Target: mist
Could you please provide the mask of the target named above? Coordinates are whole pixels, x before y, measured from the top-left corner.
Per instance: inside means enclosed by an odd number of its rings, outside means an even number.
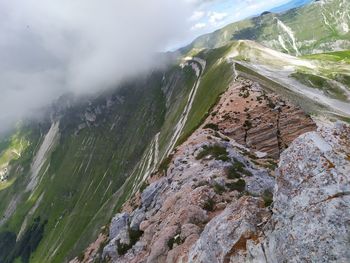
[[[6,129],[22,118],[26,117],[42,107],[47,105],[64,93],[71,92],[78,94],[92,93],[110,87],[115,86],[121,81],[152,69],[157,63],[154,58],[155,52],[164,51],[174,41],[178,41],[188,36],[188,18],[193,10],[194,0],[188,0],[99,0],[55,0],[51,1],[39,0],[0,0],[0,15],[2,19],[0,27],[0,131]]]

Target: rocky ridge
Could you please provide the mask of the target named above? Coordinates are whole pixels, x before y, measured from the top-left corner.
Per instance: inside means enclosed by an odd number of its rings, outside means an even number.
[[[350,128],[343,124],[316,129],[314,122],[297,107],[275,95],[265,93],[257,83],[238,78],[224,94],[203,125],[198,129],[162,163],[158,172],[154,173],[138,194],[124,205],[123,211],[114,217],[109,228],[108,243],[97,242],[96,249],[87,251],[83,257],[75,262],[92,262],[100,258],[114,262],[298,262],[314,262],[317,258],[324,262],[345,262],[350,256],[345,248],[349,245],[345,235],[338,235],[349,231],[349,210]],[[280,156],[279,165],[275,172],[275,164]]]

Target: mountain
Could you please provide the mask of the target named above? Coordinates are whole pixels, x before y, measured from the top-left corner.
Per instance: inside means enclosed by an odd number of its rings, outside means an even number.
[[[292,0],[280,6],[274,8],[269,11],[273,13],[278,13],[282,12],[295,8],[303,6],[312,2],[314,0]]]
[[[63,96],[45,110],[45,117],[38,120],[24,120],[18,124],[15,131],[0,140],[0,262],[261,262],[347,262],[349,242],[344,234],[348,230],[350,154],[350,74],[349,51],[339,49],[348,47],[349,35],[340,33],[350,24],[346,17],[349,11],[347,1],[329,0],[317,2],[282,14],[270,14],[236,23],[198,39],[165,67],[125,82],[110,90],[83,97]],[[286,41],[293,34],[297,35],[294,51],[292,41]],[[307,39],[316,31],[317,36],[312,45]],[[324,20],[336,31],[330,34]],[[236,34],[237,40],[231,40],[230,34]],[[283,41],[276,41],[279,35]]]
[[[248,19],[228,25],[212,33],[201,36],[188,46],[181,50],[186,53],[193,49],[213,48],[222,46],[233,40],[253,40],[273,49],[286,53],[294,55],[309,54],[348,49],[350,48],[349,20],[350,4],[347,0],[320,0],[299,8],[290,10],[281,14],[269,13],[261,16]]]

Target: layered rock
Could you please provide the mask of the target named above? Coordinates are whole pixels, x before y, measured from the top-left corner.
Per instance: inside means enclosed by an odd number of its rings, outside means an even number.
[[[299,136],[303,132],[315,129],[315,124],[296,107],[272,94],[264,95],[259,86],[250,82],[240,82],[232,86],[222,97],[221,101],[225,100],[230,102],[220,102],[202,126],[189,137],[187,141],[174,151],[171,161],[149,179],[149,186],[126,203],[122,212],[113,219],[110,227],[109,240],[103,251],[103,259],[113,262],[168,262],[196,262],[201,263],[226,262],[349,262],[350,255],[347,249],[349,245],[350,199],[350,127],[343,124],[325,126],[315,131]],[[252,118],[261,132],[254,137],[248,137],[254,133],[243,124],[241,119],[236,120],[226,116],[236,114],[241,107],[237,104],[231,105],[231,100],[239,100],[242,87],[249,84],[251,94],[260,93],[264,98],[260,104],[247,111],[252,116],[257,116],[259,110],[266,110],[260,122],[256,118]],[[272,157],[277,158],[286,146],[290,147],[283,152],[276,172],[268,165]],[[246,143],[235,136],[233,130],[244,127],[246,134]],[[263,130],[265,120],[274,121],[274,114],[278,115],[278,125]],[[272,102],[276,104],[274,108],[264,105]],[[273,204],[270,196],[273,191]],[[278,128],[277,136],[273,131]],[[272,143],[274,137],[277,144]]]
[[[240,78],[239,81],[233,83],[215,108],[211,117],[206,122],[218,125],[218,129],[226,135],[234,139],[239,143],[256,151],[263,152],[276,159],[279,158],[280,153],[289,146],[292,141],[301,134],[317,129],[315,123],[297,106],[275,94],[265,92],[258,83]]]

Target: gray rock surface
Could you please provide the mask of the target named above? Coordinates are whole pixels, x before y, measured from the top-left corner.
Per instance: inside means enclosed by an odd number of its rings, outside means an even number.
[[[188,262],[214,263],[219,262],[226,262],[233,256],[238,257],[236,256],[246,251],[246,241],[256,237],[258,232],[258,225],[263,222],[266,221],[270,214],[267,209],[263,207],[263,203],[260,199],[251,197],[242,197],[241,199],[229,206],[219,215],[211,220],[206,226],[199,239],[191,249],[189,254],[189,258]]]
[[[299,137],[281,156],[274,197],[274,214],[269,223],[265,237],[256,245],[252,241],[249,246],[249,261],[256,262],[350,262],[350,151],[350,127],[338,123],[336,128],[324,128],[318,132],[312,132]]]

